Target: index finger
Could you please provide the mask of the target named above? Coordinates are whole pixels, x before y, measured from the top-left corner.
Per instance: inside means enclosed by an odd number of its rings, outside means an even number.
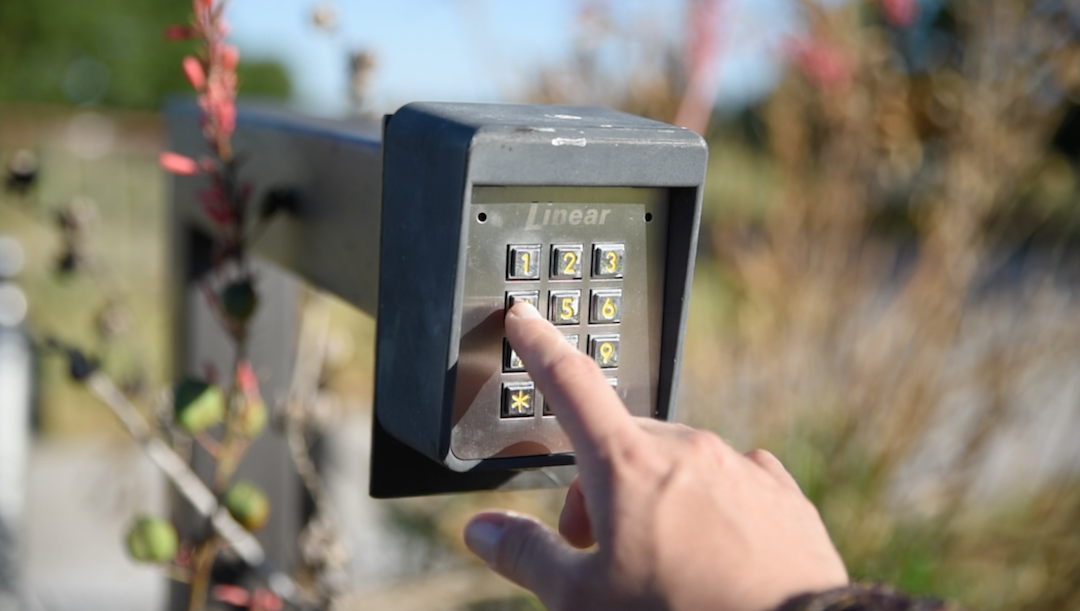
[[[551,400],[554,412],[575,450],[579,465],[595,464],[612,455],[617,447],[634,441],[642,432],[594,361],[565,341],[565,336],[541,316],[534,306],[521,301],[508,311],[505,321],[507,337],[539,389]]]

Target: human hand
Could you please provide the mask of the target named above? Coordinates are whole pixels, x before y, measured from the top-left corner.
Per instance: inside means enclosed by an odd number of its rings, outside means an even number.
[[[742,456],[713,434],[684,426],[631,417],[592,359],[566,343],[562,334],[527,304],[516,305],[506,314],[506,334],[540,390],[545,394],[574,448],[579,474],[569,489],[557,533],[528,516],[488,511],[475,516],[465,528],[465,544],[498,573],[533,592],[552,611],[583,609],[591,611],[642,609],[682,611],[768,611],[792,596],[847,584],[847,573],[816,510],[775,456],[760,449]]]

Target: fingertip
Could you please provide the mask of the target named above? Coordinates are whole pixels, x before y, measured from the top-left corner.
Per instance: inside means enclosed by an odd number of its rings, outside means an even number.
[[[499,542],[505,530],[504,514],[492,513],[483,513],[475,516],[466,524],[463,535],[466,547],[488,565],[494,567],[496,561]]]
[[[542,317],[537,309],[530,302],[520,301],[513,305],[507,312],[506,318],[509,320],[520,320],[541,319]]]

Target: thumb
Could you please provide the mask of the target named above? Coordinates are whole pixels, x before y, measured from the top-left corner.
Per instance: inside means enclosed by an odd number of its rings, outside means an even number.
[[[464,535],[466,546],[498,573],[515,583],[533,592],[543,601],[562,600],[561,589],[571,581],[567,577],[574,574],[575,568],[584,558],[583,553],[572,549],[558,534],[532,517],[506,512],[485,512],[474,516],[465,528]]]

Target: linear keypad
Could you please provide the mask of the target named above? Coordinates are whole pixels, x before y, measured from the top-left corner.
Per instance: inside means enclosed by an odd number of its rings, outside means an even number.
[[[623,290],[621,282],[625,272],[626,244],[605,242],[592,244],[555,243],[549,244],[507,244],[507,281],[505,304],[507,310],[520,300],[531,303],[551,322],[564,330],[567,341],[591,356],[604,371],[613,387],[619,385],[615,377],[619,364],[620,334],[619,326],[623,319]],[[550,407],[525,374],[525,365],[504,337],[502,365],[503,376],[500,414],[502,418],[513,419],[552,415]],[[529,288],[529,280],[535,288],[542,277],[545,273],[547,282],[538,289]]]

